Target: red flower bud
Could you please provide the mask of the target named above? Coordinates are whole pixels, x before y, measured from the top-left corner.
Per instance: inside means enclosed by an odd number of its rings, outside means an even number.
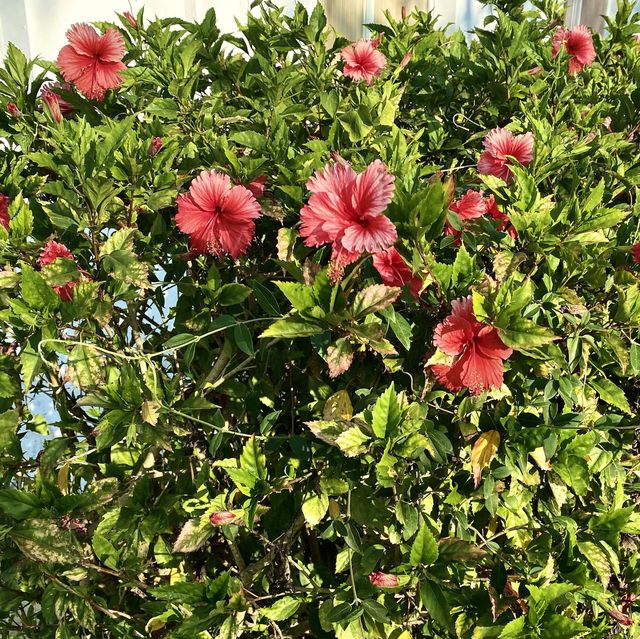
[[[380,44],[382,40],[382,34],[378,34],[372,41],[371,39],[371,45],[374,47],[372,48],[377,48]]]
[[[620,625],[625,626],[633,626],[633,621],[630,617],[619,611],[612,608],[609,612],[610,616],[617,621]]]
[[[370,581],[374,586],[382,588],[392,588],[398,586],[398,580],[397,576],[381,572],[374,572],[370,574],[369,573],[368,577]]]
[[[400,63],[400,68],[405,68],[411,60],[413,56],[413,51],[409,51],[403,58]]]
[[[42,93],[42,98],[46,105],[48,109],[51,116],[56,123],[60,123],[62,120],[62,113],[58,96],[52,91],[48,90],[44,90]]]
[[[232,512],[228,511],[220,511],[210,514],[210,521],[212,525],[226,525],[231,523],[237,519],[237,515]]]
[[[160,151],[163,146],[163,141],[161,137],[154,137],[151,141],[149,146],[148,153],[149,157],[154,157]]]
[[[18,108],[16,104],[12,102],[8,102],[6,105],[6,109],[9,114],[13,117],[16,118],[20,118],[22,117],[22,113]]]
[[[402,5],[401,10],[401,17],[402,21],[405,21],[407,18],[407,9],[406,5]]]
[[[250,183],[246,184],[246,188],[256,197],[260,197],[264,196],[266,176],[261,176],[254,178]]]
[[[10,222],[10,218],[8,210],[9,204],[9,198],[3,194],[0,194],[0,223],[5,229],[9,230]]]
[[[122,16],[133,28],[137,28],[138,24],[137,21],[133,15],[129,11],[125,11],[122,15]]]
[[[640,243],[633,244],[630,250],[632,257],[635,263],[640,264]]]

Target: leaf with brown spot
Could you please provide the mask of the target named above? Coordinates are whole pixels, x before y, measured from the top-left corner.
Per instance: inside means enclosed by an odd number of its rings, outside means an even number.
[[[354,354],[353,347],[349,341],[345,338],[340,338],[327,348],[327,355],[326,359],[329,370],[329,377],[334,378],[347,371],[350,367],[353,361]]]

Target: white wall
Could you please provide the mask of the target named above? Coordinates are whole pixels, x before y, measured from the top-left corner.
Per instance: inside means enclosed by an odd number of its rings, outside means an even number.
[[[216,9],[219,27],[224,31],[235,31],[236,18],[245,19],[251,0],[0,0],[0,53],[3,57],[8,42],[12,42],[30,57],[40,56],[52,60],[56,58],[59,50],[66,43],[65,32],[74,22],[118,21],[115,14],[130,10],[134,15],[144,5],[146,18],[161,17],[178,17],[190,20],[201,20],[210,6]],[[291,10],[295,4],[295,0],[276,0],[277,4]],[[315,7],[315,0],[301,0],[308,9]]]

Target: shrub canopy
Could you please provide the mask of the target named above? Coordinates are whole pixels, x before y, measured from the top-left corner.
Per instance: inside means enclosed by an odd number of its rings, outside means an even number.
[[[332,33],[319,5],[310,15],[299,5],[290,18],[267,2],[235,35],[220,34],[212,9],[200,24],[122,15],[119,24],[76,27],[56,63],[27,59],[11,44],[1,71],[0,245],[0,322],[4,336],[0,358],[0,634],[19,638],[168,637],[508,638],[637,637],[638,533],[637,377],[640,373],[640,283],[633,245],[640,240],[640,58],[638,17],[624,0],[602,36],[563,30],[560,3],[538,0],[534,11],[515,0],[492,3],[495,11],[471,37],[443,31],[424,11],[371,28],[373,40],[354,45]],[[24,442],[42,439],[37,457],[29,455]]]

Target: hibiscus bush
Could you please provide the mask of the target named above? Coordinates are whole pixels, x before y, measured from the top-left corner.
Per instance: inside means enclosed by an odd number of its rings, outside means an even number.
[[[623,0],[602,37],[584,27],[564,28],[561,2],[494,0],[492,15],[471,34],[439,28],[433,15],[421,11],[369,26],[371,38],[352,43],[332,31],[320,6],[287,14],[263,1],[236,34],[221,34],[212,9],[200,23],[123,14],[113,24],[71,25],[57,61],[29,60],[11,44],[0,72],[0,251],[0,323],[4,332],[0,360],[0,636],[47,639],[164,637],[168,638],[301,637],[350,639],[639,637],[640,459],[638,446],[640,285],[640,16]]]

